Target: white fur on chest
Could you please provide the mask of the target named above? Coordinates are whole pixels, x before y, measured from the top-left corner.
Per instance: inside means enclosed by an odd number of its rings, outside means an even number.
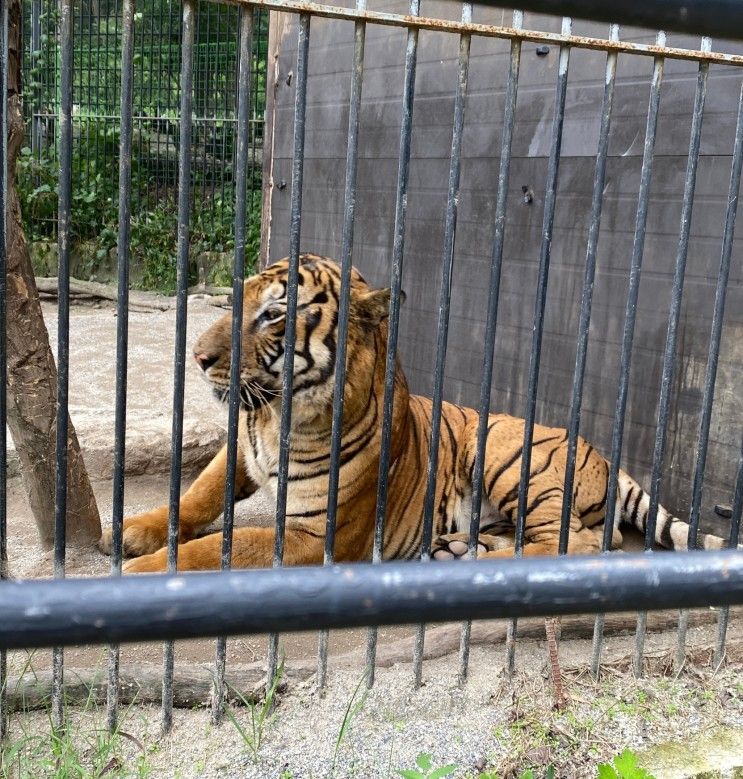
[[[277,494],[278,482],[277,476],[279,460],[279,416],[272,416],[258,420],[251,420],[246,416],[241,418],[240,439],[240,446],[244,456],[244,462],[248,475],[259,486],[265,489],[275,498]],[[316,476],[307,473],[307,466],[292,461],[290,445],[289,480],[287,492],[287,515],[299,515],[325,511],[327,506],[327,473],[323,471]],[[299,435],[295,429],[290,432],[290,442],[302,444],[296,440]]]

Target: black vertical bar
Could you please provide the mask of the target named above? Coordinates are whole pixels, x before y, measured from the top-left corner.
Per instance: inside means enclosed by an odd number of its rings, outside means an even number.
[[[734,235],[743,159],[743,86],[739,98],[738,113],[729,187],[719,273],[716,291],[708,354],[708,358],[698,437],[689,522],[688,549],[696,549],[697,542],[703,481],[705,468],[721,338]],[[675,665],[678,670],[683,664],[685,657],[685,642],[688,623],[688,611],[681,610],[679,620]]]
[[[376,563],[381,562],[382,556],[384,525],[386,508],[393,401],[395,367],[399,319],[408,184],[418,39],[418,29],[408,28],[406,49],[404,85],[400,137],[391,276],[391,295],[389,316],[382,426],[372,561]],[[369,628],[367,640],[366,675],[368,688],[373,685],[374,678],[377,636],[377,628]],[[410,0],[410,16],[418,16],[420,9],[420,0]]]
[[[575,366],[568,429],[568,450],[565,470],[564,489],[558,553],[565,554],[568,549],[577,445],[579,431],[583,388],[588,342],[588,332],[590,323],[598,241],[600,231],[609,137],[617,60],[617,52],[608,52],[606,62],[605,83],[596,160],[591,212],[586,254],[586,260],[581,302]],[[610,40],[619,40],[619,30],[617,25],[611,25]]]
[[[161,173],[161,140],[163,120],[162,95],[163,91],[162,86],[163,62],[162,45],[152,61],[157,66],[157,79],[155,84],[154,74],[150,74],[150,78],[153,80],[156,97],[155,103],[156,109],[155,113],[157,121],[155,126],[157,137],[155,148],[155,166],[154,187],[156,200],[160,201]],[[170,29],[165,27],[162,3],[159,8],[158,19],[161,38],[170,51]],[[166,166],[164,192],[166,198],[168,192],[167,171]]]
[[[243,302],[243,286],[245,271],[245,256],[250,103],[250,67],[253,24],[253,8],[249,5],[240,6],[240,59],[238,85],[237,162],[235,182],[234,259],[230,379],[228,410],[227,465],[224,501],[224,514],[221,568],[227,571],[231,566],[234,516],[235,488],[240,400],[240,375],[242,344]],[[220,635],[217,639],[216,648],[214,693],[212,699],[212,723],[217,724],[222,719],[224,695],[224,678],[226,663],[226,637]]]
[[[705,99],[709,62],[702,62],[699,66],[693,113],[682,207],[680,229],[675,270],[672,289],[658,409],[649,505],[645,536],[645,550],[650,553],[654,542],[659,499],[659,494],[665,450],[668,417],[670,410],[671,387],[676,359],[676,345],[690,232]],[[643,611],[638,614],[635,651],[633,659],[633,669],[636,677],[642,676],[642,666],[647,616],[647,612]],[[711,41],[707,38],[702,38],[702,51],[711,51]]]
[[[120,19],[118,5],[118,0],[114,6],[114,26],[113,37],[115,42],[120,42],[119,31],[119,23]],[[112,102],[115,106],[117,96],[114,88]],[[118,63],[114,63],[114,73],[113,77],[115,82],[116,75],[116,71]],[[123,9],[122,11],[122,22],[123,20]],[[123,60],[120,65],[123,67]],[[118,97],[120,103],[120,94]]]
[[[184,0],[183,5],[180,121],[178,172],[179,177],[176,314],[171,470],[169,508],[167,565],[169,573],[177,570],[181,473],[186,341],[189,242],[190,184],[193,66],[195,11],[196,7],[195,0]],[[172,726],[174,643],[168,640],[164,646],[163,696],[162,701],[162,726],[164,732],[169,732]]]
[[[284,547],[288,474],[294,368],[298,279],[300,242],[306,108],[307,70],[309,48],[311,15],[307,13],[301,13],[299,22],[297,64],[297,85],[295,99],[294,146],[293,150],[290,237],[289,242],[289,262],[286,299],[287,303],[286,314],[284,365],[282,381],[280,440],[279,462],[277,472],[277,497],[275,543],[273,562],[274,568],[282,565]],[[278,666],[278,634],[272,633],[269,640],[268,666],[267,675],[270,684],[275,677]]]
[[[72,0],[60,0],[60,22],[61,67],[60,82],[61,96],[59,114],[59,160],[60,164],[58,209],[59,213],[58,242],[59,249],[58,292],[58,352],[57,356],[56,451],[54,578],[65,578],[66,538],[68,409],[69,367],[69,265],[71,202],[73,45],[72,36]],[[64,714],[63,688],[63,649],[58,647],[53,650],[52,724],[57,728],[62,727]]]
[[[458,76],[455,97],[445,224],[444,247],[442,259],[437,334],[437,345],[431,415],[431,430],[427,471],[427,484],[424,505],[423,526],[420,555],[422,562],[430,561],[440,436],[441,411],[443,399],[444,372],[447,350],[451,292],[461,169],[461,145],[464,122],[471,42],[470,34],[462,34],[459,43]],[[414,687],[419,687],[422,681],[422,662],[425,637],[425,624],[420,624],[417,628],[414,652]],[[462,23],[472,22],[472,4],[466,1],[462,7]]]
[[[635,225],[622,346],[620,359],[619,384],[613,426],[611,453],[607,491],[606,512],[602,548],[605,553],[610,549],[615,515],[618,473],[620,464],[631,358],[642,264],[656,134],[664,65],[664,57],[655,57],[651,85]],[[604,616],[600,613],[595,619],[591,666],[594,679],[599,675],[603,635]],[[656,46],[665,47],[665,33],[659,32],[656,37]]]
[[[491,258],[483,358],[483,367],[480,391],[476,454],[472,480],[472,509],[469,533],[468,556],[475,559],[477,551],[477,539],[479,532],[484,474],[484,455],[490,404],[499,295],[506,220],[511,153],[521,56],[521,40],[512,39],[510,51],[510,63],[506,94],[495,216],[495,230]],[[461,626],[459,684],[463,685],[467,681],[470,649],[471,621],[465,621]],[[512,25],[516,30],[523,26],[523,12],[514,10]]]
[[[363,79],[366,23],[357,20],[354,27],[354,56],[350,95],[344,201],[344,214],[341,255],[341,282],[339,298],[331,436],[326,530],[323,565],[328,565],[333,562],[337,512],[337,497],[339,482],[348,328],[356,194],[359,122]],[[328,641],[329,632],[323,629],[319,635],[317,685],[322,695],[326,685]],[[356,8],[363,11],[366,7],[366,0],[357,0]]]
[[[7,535],[7,470],[6,437],[7,399],[6,390],[7,368],[6,328],[7,220],[7,139],[8,132],[7,117],[8,72],[8,9],[7,0],[0,0],[0,580],[8,578]],[[7,654],[5,650],[0,650],[0,744],[5,738],[8,731],[8,712],[6,704],[7,670]]]
[[[31,148],[34,157],[39,154],[41,147],[41,119],[39,115],[43,110],[41,105],[42,87],[39,83],[40,77],[37,77],[32,92],[31,129]],[[40,69],[42,60],[41,43],[41,0],[32,0],[31,9],[31,35],[30,39],[32,68]]]
[[[206,46],[199,47],[199,61],[202,68],[197,68],[200,72],[201,85],[197,81],[196,94],[203,94],[203,101],[199,107],[197,104],[197,111],[202,114],[203,120],[200,124],[202,131],[202,142],[204,151],[202,157],[202,164],[201,209],[203,209],[206,196],[207,172],[209,167],[208,154],[208,146],[209,142],[208,130],[210,126],[215,132],[215,125],[213,118],[209,119],[210,98],[209,91],[211,86],[209,82],[210,77],[211,19],[213,7],[211,3],[207,3],[205,7],[205,13],[200,17],[206,21],[203,37],[199,39],[208,42]]]
[[[734,549],[739,545],[740,536],[741,517],[743,513],[743,441],[741,447],[741,452],[738,465],[729,538],[727,548]],[[729,607],[725,606],[720,611],[718,625],[718,637],[713,659],[713,667],[718,668],[724,658],[727,629],[729,621]]]
[[[234,146],[234,133],[237,127],[228,119],[232,119],[229,103],[229,89],[231,85],[231,68],[225,68],[223,72],[224,78],[223,97],[220,114],[222,118],[221,143],[220,159],[221,163],[219,174],[220,197],[223,203],[225,198],[226,158],[228,127],[232,128]],[[222,72],[220,54],[221,35],[217,36],[217,73]],[[239,49],[242,44],[238,27],[238,44],[235,64],[239,73]],[[226,8],[225,13],[227,26],[230,26],[233,8]],[[214,214],[216,209],[215,198],[216,184],[212,182],[212,209]],[[221,21],[222,11],[221,6],[217,13],[217,28],[220,32],[222,28]],[[215,152],[213,163],[212,173],[216,176],[217,170],[217,161]],[[217,104],[216,99],[214,112],[215,120],[215,149],[216,147],[216,128]],[[228,51],[225,55],[225,61],[232,65]],[[232,178],[234,184],[235,172],[233,167]],[[218,88],[222,81],[218,78]]]
[[[121,118],[119,161],[119,228],[117,240],[118,274],[115,420],[112,519],[112,548],[111,571],[113,576],[120,576],[122,567],[122,547],[124,496],[128,338],[129,248],[131,205],[132,104],[133,54],[135,0],[123,0],[122,19]],[[112,733],[116,729],[118,714],[119,647],[111,645],[108,651],[107,726]]]
[[[542,338],[554,218],[568,74],[570,47],[562,44],[559,53],[558,72],[547,179],[542,230],[542,235],[534,316],[523,443],[516,526],[515,554],[520,557],[523,549],[533,433],[535,418]],[[506,671],[508,675],[512,674],[515,660],[515,639],[516,619],[508,625]],[[562,34],[571,35],[572,19],[565,17],[562,24]]]

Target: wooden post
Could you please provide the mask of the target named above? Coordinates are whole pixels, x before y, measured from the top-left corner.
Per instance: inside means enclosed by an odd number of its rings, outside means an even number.
[[[20,460],[22,476],[44,549],[52,547],[54,534],[56,395],[57,371],[42,313],[22,223],[20,208],[15,186],[15,167],[23,141],[24,129],[21,107],[22,81],[21,67],[22,57],[21,0],[9,0],[8,45],[9,52],[7,110],[8,121],[7,310],[8,388],[8,424]],[[100,520],[94,495],[86,472],[75,431],[70,422],[68,442],[68,478],[67,543],[76,546],[92,545],[101,537]]]

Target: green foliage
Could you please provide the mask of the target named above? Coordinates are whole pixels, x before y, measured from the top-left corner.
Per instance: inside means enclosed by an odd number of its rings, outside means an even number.
[[[133,195],[130,240],[131,263],[140,287],[172,294],[176,287],[177,206],[174,197],[164,197],[149,209],[144,198],[138,196],[135,188]],[[79,157],[85,154],[85,146],[75,146],[72,169],[72,189],[73,197],[70,229],[72,241],[96,240],[98,261],[102,261],[116,245],[118,217],[118,180],[110,171],[97,170],[95,157],[90,158],[87,173]],[[56,213],[58,194],[58,163],[49,152],[35,158],[29,147],[23,147],[17,169],[17,187],[27,237],[32,241],[48,240],[48,228],[45,235],[45,223],[51,225]],[[197,273],[195,257],[202,252],[219,252],[230,253],[234,251],[234,202],[227,198],[217,197],[195,203],[191,209],[189,285],[196,282]],[[261,192],[252,192],[247,217],[245,262],[247,275],[256,265],[260,248]],[[102,143],[118,146],[118,133],[110,127],[99,137],[94,134],[95,124],[91,124],[91,132],[85,135],[86,143]],[[216,285],[231,285],[232,276],[230,271],[210,280]]]
[[[112,734],[104,729],[80,733],[68,726],[58,730],[51,729],[46,735],[25,735],[16,741],[7,743],[0,751],[0,779],[97,779],[103,776],[112,779],[122,779],[130,777],[146,777],[151,774],[144,751],[134,760],[125,765],[121,755],[122,738],[134,741],[140,749],[142,745],[129,734],[119,731]]]
[[[397,773],[405,779],[442,779],[451,775],[459,767],[454,764],[448,764],[434,769],[432,755],[428,753],[420,753],[416,759],[416,769],[398,769]]]
[[[121,712],[116,728],[111,732],[106,728],[81,728],[78,722],[68,719],[69,711],[65,709],[65,718],[60,728],[54,727],[50,708],[44,712],[49,725],[46,733],[27,733],[23,718],[17,718],[13,724],[20,727],[21,735],[17,740],[3,742],[0,746],[0,779],[98,779],[104,775],[109,779],[127,779],[134,777],[145,779],[151,775],[144,746],[136,737],[122,730],[131,713],[133,703]],[[100,714],[93,697],[92,686],[83,707],[81,714]],[[124,760],[123,740],[136,746],[138,753],[134,759]],[[31,652],[18,677],[22,678],[27,671],[33,674]]]
[[[533,769],[527,769],[520,774],[519,779],[537,779]],[[547,766],[544,776],[544,779],[554,779],[555,774],[553,766]]]
[[[342,742],[346,735],[355,716],[360,712],[364,705],[366,698],[367,691],[364,691],[358,701],[357,698],[358,694],[363,684],[367,678],[366,670],[362,675],[350,699],[346,708],[336,741],[331,769],[331,773],[334,772],[339,751]]]
[[[176,278],[176,171],[177,126],[180,98],[180,10],[163,0],[141,0],[135,14],[135,36],[142,40],[134,49],[133,105],[135,114],[132,159],[131,229],[132,276],[140,287],[172,293]],[[71,173],[72,209],[69,236],[73,246],[78,242],[95,242],[97,258],[101,262],[115,245],[118,216],[118,183],[120,74],[121,60],[118,5],[83,5],[74,20],[73,53],[73,141]],[[240,10],[234,7],[209,3],[198,6],[194,66],[194,116],[209,118],[194,125],[191,179],[193,196],[191,219],[189,283],[196,282],[196,255],[203,252],[231,253],[234,247],[234,168],[237,56]],[[59,162],[54,138],[59,95],[59,53],[56,38],[58,12],[55,0],[40,0],[40,50],[33,52],[27,47],[24,74],[25,107],[29,115],[35,115],[40,148],[23,148],[17,169],[17,184],[26,234],[30,241],[52,241],[56,238]],[[259,147],[262,141],[262,121],[265,105],[268,12],[255,8],[251,104],[250,147]],[[246,270],[254,268],[260,240],[260,161],[248,170],[252,191],[247,224]],[[223,271],[209,280],[216,285],[231,284],[231,272]]]
[[[119,129],[105,122],[85,121],[79,125],[79,135],[73,144],[71,167],[71,240],[96,239],[106,226],[116,223],[118,216],[118,177],[112,174],[111,163],[118,156],[119,140]],[[30,240],[49,239],[48,228],[56,213],[59,189],[58,183],[59,163],[53,148],[47,147],[36,157],[27,146],[21,152],[16,171],[16,181],[26,233]],[[137,173],[136,163],[133,159],[133,174]]]
[[[247,699],[239,690],[230,686],[230,689],[250,712],[250,729],[242,725],[232,710],[228,707],[225,712],[250,752],[256,765],[258,761],[258,753],[264,740],[264,730],[273,709],[274,701],[284,670],[284,663],[283,659],[271,683],[267,688],[263,701],[259,704],[251,699]]]
[[[637,757],[631,750],[626,749],[619,755],[615,757],[612,763],[603,763],[598,765],[598,779],[655,779],[652,775],[637,764]]]

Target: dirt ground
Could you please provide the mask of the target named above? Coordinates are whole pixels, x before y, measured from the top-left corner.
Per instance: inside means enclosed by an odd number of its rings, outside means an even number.
[[[167,737],[160,734],[160,713],[156,705],[124,707],[120,735],[103,746],[104,705],[68,709],[68,729],[76,758],[96,776],[95,766],[110,765],[109,775],[188,779],[226,777],[246,779],[325,779],[329,777],[396,777],[399,769],[412,770],[421,753],[431,753],[434,767],[455,766],[451,775],[460,779],[518,779],[530,768],[536,777],[547,777],[548,766],[559,779],[596,777],[598,763],[612,760],[628,747],[655,779],[738,776],[733,770],[743,764],[743,666],[736,660],[716,672],[705,665],[710,636],[708,628],[690,630],[689,647],[697,647],[680,676],[661,674],[673,651],[673,635],[650,635],[647,654],[653,667],[646,679],[636,680],[627,666],[634,639],[629,636],[612,638],[607,645],[603,678],[596,684],[585,671],[591,646],[589,641],[564,640],[559,648],[569,703],[560,713],[552,708],[553,696],[547,672],[545,641],[520,641],[517,652],[517,672],[511,682],[503,677],[503,644],[473,647],[468,683],[461,689],[456,682],[457,654],[425,662],[423,687],[414,691],[409,663],[378,669],[373,689],[366,691],[362,668],[331,669],[326,697],[319,697],[313,680],[288,684],[265,719],[242,707],[232,709],[221,725],[212,726],[208,709],[176,710],[173,731]],[[23,764],[29,777],[61,776],[44,770],[44,756],[50,752],[48,712],[13,715],[10,725],[16,745],[25,738]]]
[[[95,768],[101,749],[104,715],[99,703],[69,709],[69,734],[88,773],[59,773],[59,758],[50,762],[48,711],[18,712],[12,716],[6,760],[16,759],[13,776],[275,777],[279,779],[397,776],[398,769],[413,769],[419,753],[431,752],[435,766],[455,765],[453,777],[518,777],[531,766],[539,778],[553,765],[557,777],[595,777],[597,764],[630,746],[657,779],[697,775],[716,768],[729,772],[743,764],[743,631],[739,615],[730,626],[731,655],[720,669],[710,668],[710,648],[716,635],[714,624],[689,629],[687,666],[677,677],[670,671],[675,633],[649,634],[647,645],[649,678],[636,681],[627,668],[634,641],[631,635],[615,635],[607,640],[605,674],[597,684],[587,674],[591,641],[563,637],[559,656],[570,700],[566,711],[554,712],[543,637],[518,641],[518,669],[512,683],[503,678],[504,649],[501,641],[473,646],[469,681],[462,689],[457,685],[457,652],[425,661],[423,688],[413,691],[409,659],[378,670],[374,688],[367,692],[363,679],[364,629],[331,633],[329,686],[325,697],[318,696],[313,675],[291,676],[292,666],[310,667],[318,651],[315,632],[283,637],[287,675],[275,707],[258,726],[263,742],[254,754],[250,712],[241,706],[219,726],[211,725],[207,708],[176,710],[173,733],[161,737],[156,706],[123,706],[121,734],[107,744],[106,763]],[[172,385],[173,312],[131,314],[126,512],[133,513],[163,503],[167,499]],[[72,307],[70,410],[91,472],[103,523],[110,519],[114,392],[115,318],[113,308]],[[199,464],[215,450],[223,435],[225,415],[189,361],[186,376],[186,487]],[[34,524],[19,477],[8,482],[9,556],[12,577],[46,577],[52,573],[52,554],[39,551]],[[214,658],[213,640],[176,642],[176,668],[210,667]],[[67,571],[70,576],[106,575],[111,562],[96,550],[69,550]],[[160,669],[163,658],[160,643],[122,647],[122,670]],[[228,641],[228,667],[265,659],[266,637],[236,637]],[[50,651],[9,654],[10,680],[20,672],[43,674],[51,665]],[[105,650],[97,646],[65,650],[68,675],[75,669],[105,669]],[[273,507],[260,493],[237,507],[236,524],[265,522]],[[223,312],[198,300],[190,306],[188,342]],[[380,647],[394,647],[412,635],[413,628],[380,628]],[[55,308],[44,304],[49,332],[56,333]],[[685,741],[697,745],[684,753]]]

